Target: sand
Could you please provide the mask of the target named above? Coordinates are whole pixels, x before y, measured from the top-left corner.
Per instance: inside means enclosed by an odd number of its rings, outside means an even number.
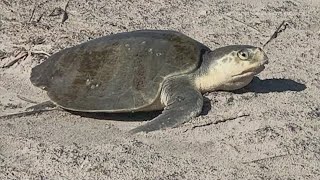
[[[141,29],[167,29],[179,31],[205,44],[212,49],[231,44],[248,44],[259,46],[266,42],[279,24],[284,20],[290,21],[288,28],[265,48],[270,60],[269,65],[250,85],[236,92],[214,92],[205,94],[205,105],[202,115],[177,128],[133,135],[126,133],[131,129],[146,122],[140,121],[115,121],[102,116],[83,116],[63,111],[52,111],[34,115],[5,118],[0,118],[0,179],[314,179],[320,179],[320,13],[320,0],[258,0],[254,1],[184,0],[177,1],[161,0],[139,0],[121,1],[115,0],[101,1],[71,0],[67,8],[68,18],[62,25],[63,14],[57,8],[65,8],[67,0],[48,1],[14,0],[0,0],[0,68],[0,116],[24,111],[28,107],[33,105],[28,99],[37,102],[42,102],[48,99],[45,93],[31,84],[29,80],[31,68],[48,58],[45,53],[51,54],[60,50],[94,38],[119,32]],[[14,63],[10,63],[18,56],[22,56]],[[56,7],[55,16],[49,16]]]

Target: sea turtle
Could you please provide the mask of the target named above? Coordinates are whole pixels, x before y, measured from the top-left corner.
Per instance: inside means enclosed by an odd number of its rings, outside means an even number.
[[[203,102],[202,93],[218,90],[233,90],[241,88],[249,84],[253,77],[264,69],[268,59],[262,48],[246,45],[232,45],[219,48],[212,51],[207,47],[199,42],[179,32],[166,30],[139,30],[111,35],[95,39],[57,52],[44,62],[32,69],[31,82],[36,86],[45,90],[53,103],[64,109],[83,112],[98,112],[115,113],[163,110],[161,114],[143,125],[131,130],[132,133],[143,131],[147,132],[177,126],[199,115],[202,110]]]

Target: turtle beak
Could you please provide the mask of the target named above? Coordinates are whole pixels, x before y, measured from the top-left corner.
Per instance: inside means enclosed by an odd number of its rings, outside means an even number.
[[[269,64],[269,59],[265,53],[264,55],[264,59],[263,64]]]
[[[261,65],[264,65],[269,63],[269,59],[265,52],[264,52],[262,48],[259,47],[258,50],[263,54],[263,58],[261,59],[263,59]]]

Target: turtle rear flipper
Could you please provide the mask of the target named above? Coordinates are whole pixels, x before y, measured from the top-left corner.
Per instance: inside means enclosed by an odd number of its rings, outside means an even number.
[[[50,101],[46,101],[41,103],[40,103],[27,108],[25,112],[21,112],[7,115],[1,116],[0,115],[0,119],[8,118],[19,117],[28,116],[45,112],[49,111],[58,110],[60,109],[55,105],[55,104]]]
[[[203,104],[203,98],[201,93],[191,85],[188,81],[179,79],[175,79],[177,80],[169,81],[165,82],[161,94],[161,98],[166,106],[162,114],[145,124],[129,131],[133,134],[140,132],[148,132],[163,129],[170,127],[176,127],[184,123],[197,116],[201,113]]]
[[[46,110],[50,109],[55,108],[58,106],[54,104],[54,103],[50,101],[46,101],[41,103],[40,103],[27,108],[26,107],[26,111],[37,111]]]

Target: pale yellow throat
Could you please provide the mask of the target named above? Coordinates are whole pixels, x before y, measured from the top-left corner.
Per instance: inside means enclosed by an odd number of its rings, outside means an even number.
[[[195,78],[195,84],[198,89],[202,92],[208,92],[218,90],[233,90],[241,88],[249,84],[253,77],[253,74],[249,76],[244,76],[240,78],[238,78],[234,75],[241,74],[243,71],[243,67],[247,65],[240,62],[236,62],[234,61],[224,62],[220,61],[212,65],[209,68],[207,73],[203,74],[201,74]]]

